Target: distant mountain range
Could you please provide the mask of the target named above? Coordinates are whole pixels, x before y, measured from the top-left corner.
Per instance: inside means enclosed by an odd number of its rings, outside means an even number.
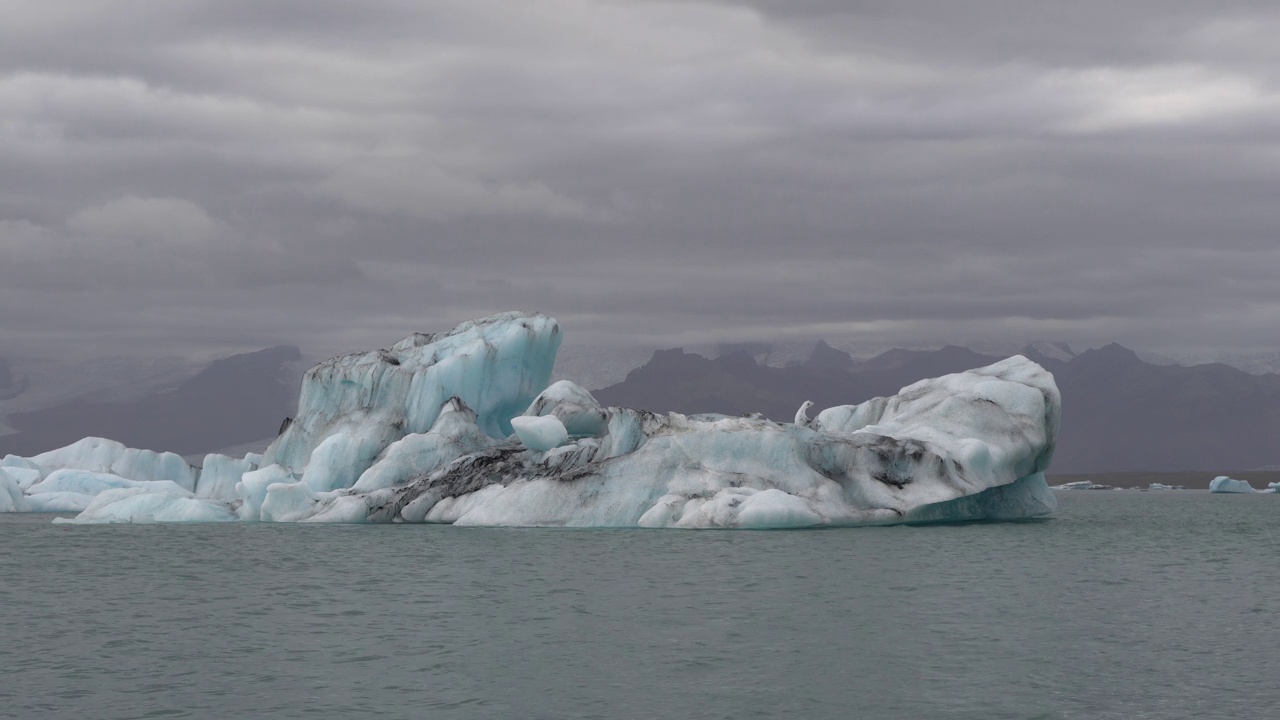
[[[1075,355],[1066,346],[1038,344],[1026,347],[1023,354],[1053,372],[1063,396],[1063,424],[1052,468],[1061,473],[1137,471],[1240,470],[1280,463],[1280,374],[1253,375],[1226,365],[1164,366],[1147,363],[1132,351],[1117,344]],[[891,350],[862,362],[819,341],[808,359],[782,368],[762,365],[746,350],[731,351],[713,359],[675,349],[656,352],[646,364],[631,372],[623,382],[592,392],[602,403],[637,407],[660,412],[745,414],[757,411],[776,421],[790,421],[803,400],[814,400],[816,412],[828,406],[859,403],[876,396],[887,396],[918,380],[987,365],[1002,358],[955,346],[928,351]]]
[[[131,363],[117,359],[57,368],[0,362],[0,412],[14,432],[0,436],[0,454],[33,455],[91,435],[110,437],[133,447],[173,451],[190,456],[265,440],[277,434],[282,418],[294,414],[304,362],[297,348],[284,346],[222,359],[200,368],[169,358]],[[1117,344],[1076,354],[1064,344],[1035,343],[1021,352],[1054,373],[1063,396],[1063,423],[1053,467],[1056,473],[1207,471],[1247,470],[1280,464],[1280,374],[1254,375],[1220,363],[1186,367],[1152,364]],[[918,380],[988,365],[1003,357],[953,345],[935,350],[892,350],[861,360],[819,341],[806,356],[797,352],[780,353],[761,343],[724,346],[714,359],[679,349],[658,351],[619,382],[592,392],[603,403],[664,412],[746,414],[759,412],[772,419],[789,423],[803,400],[814,400],[814,411],[892,394]],[[624,360],[607,354],[582,360]],[[785,356],[785,367],[764,364]]]
[[[92,383],[85,388],[98,388],[67,400],[54,401],[41,407],[9,413],[4,422],[18,431],[0,436],[0,457],[11,454],[29,456],[68,444],[86,436],[105,436],[133,447],[176,452],[183,455],[200,454],[275,436],[283,419],[295,411],[304,366],[298,347],[282,346],[216,360],[194,374],[161,363],[153,380],[136,370],[136,389],[122,400]],[[8,399],[8,406],[22,400],[28,375],[17,381],[7,362],[0,377],[13,396],[5,398],[5,387],[0,385],[0,399]],[[47,388],[31,388],[32,394]]]
[[[0,401],[11,399],[17,396],[26,390],[29,385],[29,379],[25,377],[20,381],[15,379],[11,369],[10,364],[7,359],[0,358]]]

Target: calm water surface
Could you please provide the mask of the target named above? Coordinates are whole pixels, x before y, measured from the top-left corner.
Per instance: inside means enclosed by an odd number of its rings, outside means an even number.
[[[1272,718],[1280,698],[1280,562],[1280,496],[1211,496],[1203,492],[1076,492],[1060,492],[1061,510],[1053,520],[1026,523],[769,532],[466,529],[434,526],[55,526],[46,516],[0,515],[0,716],[24,718],[238,717],[380,718]]]

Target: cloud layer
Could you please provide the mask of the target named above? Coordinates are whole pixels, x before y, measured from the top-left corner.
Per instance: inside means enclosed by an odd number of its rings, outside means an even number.
[[[1008,0],[968,3],[808,0],[736,2],[397,2],[186,0],[37,3],[0,0],[0,324],[4,352],[203,354],[291,341],[322,354],[384,344],[412,330],[440,330],[468,317],[519,306],[556,314],[576,342],[669,345],[721,339],[854,336],[871,341],[1053,338],[1088,344],[1114,340],[1152,349],[1273,347],[1280,310],[1280,205],[1273,200],[1280,175],[1280,13],[1263,3],[1085,0],[1052,8]]]

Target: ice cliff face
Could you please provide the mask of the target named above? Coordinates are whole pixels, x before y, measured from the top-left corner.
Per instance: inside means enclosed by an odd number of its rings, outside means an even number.
[[[264,454],[264,463],[300,468],[319,463],[309,479],[316,490],[351,486],[336,474],[357,472],[390,443],[409,434],[428,432],[450,397],[457,397],[476,413],[479,429],[492,436],[504,437],[512,431],[509,419],[521,413],[548,382],[562,335],[555,320],[541,315],[511,312],[464,323],[450,332],[436,335],[414,334],[388,349],[331,359],[305,373],[298,414]],[[344,467],[333,466],[331,461],[355,461]]]
[[[198,475],[62,478],[52,485],[78,492],[76,522],[253,520],[327,522],[433,522],[466,525],[764,528],[1023,518],[1051,513],[1056,503],[1043,480],[1058,428],[1060,399],[1051,374],[1020,356],[984,368],[915,383],[894,396],[827,410],[810,420],[802,408],[795,423],[719,416],[660,415],[626,408],[601,407],[584,388],[566,381],[547,386],[561,334],[555,320],[537,314],[508,313],[464,324],[443,335],[415,335],[387,350],[332,359],[306,373],[298,414],[261,458],[209,457]],[[30,504],[31,490],[55,480],[53,469],[33,459],[5,458],[0,479],[0,509]],[[79,451],[57,451],[65,471],[68,456],[91,456]],[[84,469],[98,474],[113,472],[114,462]]]

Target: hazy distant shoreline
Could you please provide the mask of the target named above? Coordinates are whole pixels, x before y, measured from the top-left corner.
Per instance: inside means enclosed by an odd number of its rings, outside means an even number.
[[[1208,489],[1209,483],[1217,475],[1227,475],[1233,478],[1247,481],[1256,489],[1265,489],[1270,482],[1280,482],[1280,471],[1234,471],[1228,470],[1214,471],[1152,472],[1071,473],[1054,473],[1051,468],[1046,474],[1048,484],[1055,485],[1085,480],[1098,484],[1122,488],[1146,488],[1152,483],[1161,483],[1174,486],[1183,486],[1189,489]]]

